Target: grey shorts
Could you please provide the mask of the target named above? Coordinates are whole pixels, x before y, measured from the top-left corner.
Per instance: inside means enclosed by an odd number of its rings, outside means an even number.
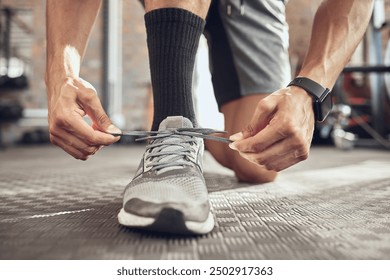
[[[244,96],[262,93],[270,93],[288,85],[291,78],[291,72],[288,53],[288,26],[285,19],[285,1],[279,0],[213,0],[207,18],[205,30],[205,35],[208,41],[210,56],[210,67],[215,95],[219,108],[226,103]]]

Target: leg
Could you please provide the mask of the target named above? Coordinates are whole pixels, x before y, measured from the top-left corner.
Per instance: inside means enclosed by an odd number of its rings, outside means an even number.
[[[240,156],[237,152],[232,150],[226,145],[221,145],[221,143],[210,141],[206,141],[206,147],[213,156],[219,163],[235,172],[236,176],[240,181],[256,183],[265,183],[273,181],[278,174],[274,171],[270,171],[263,167],[248,161]],[[240,98],[227,103],[220,108],[225,117],[225,128],[228,132],[229,136],[239,131],[243,128],[243,125],[249,122],[255,109],[255,107],[260,100],[267,95],[262,94],[257,95],[253,95]]]
[[[158,130],[159,125],[167,116],[182,116],[187,118],[196,126],[196,121],[192,97],[192,79],[194,67],[196,51],[199,43],[199,38],[203,31],[205,23],[204,19],[209,8],[210,0],[150,0],[145,2],[145,22],[147,33],[147,39],[154,103],[154,117],[152,130]]]
[[[183,0],[179,1],[169,0],[145,1],[146,10],[145,19],[154,102],[154,113],[152,130],[157,131],[150,138],[135,177],[126,188],[124,193],[123,206],[118,216],[119,221],[122,225],[159,231],[184,234],[188,233],[203,234],[210,232],[214,226],[214,219],[212,214],[202,168],[202,158],[204,146],[202,138],[180,133],[179,129],[193,129],[196,122],[192,98],[192,78],[196,52],[201,34],[205,23],[204,18],[207,12],[209,0]]]
[[[156,9],[169,8],[178,8],[186,10],[191,12],[195,14],[203,19],[205,19],[206,16],[209,8],[210,2],[212,0],[146,0],[145,3],[145,9],[146,13]]]
[[[290,79],[290,71],[288,59],[288,31],[284,18],[284,5],[283,1],[263,0],[245,1],[247,8],[241,9],[239,1],[212,3],[206,27],[206,33],[209,44],[213,85],[216,97],[220,110],[225,116],[225,130],[232,134],[241,131],[250,121],[258,102],[269,93],[274,91],[286,85]],[[239,154],[228,147],[219,143],[213,143],[209,141],[205,145],[218,162],[234,171],[239,180],[248,182],[261,183],[273,181],[277,173],[243,159]]]

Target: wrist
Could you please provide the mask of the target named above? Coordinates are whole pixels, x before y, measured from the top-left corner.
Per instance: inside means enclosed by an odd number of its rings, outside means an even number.
[[[67,75],[68,74],[60,69],[58,70],[54,71],[46,71],[45,78],[47,97],[49,109],[50,109],[51,105],[56,103],[58,99],[61,96],[62,88],[68,84],[74,84],[73,80],[77,80],[77,77],[74,77]]]
[[[309,79],[317,83],[323,87],[326,88],[332,88],[334,83],[334,79],[331,71],[325,67],[325,63],[320,63],[318,62],[312,65],[308,63],[307,62],[299,72],[297,76],[298,77],[304,77]]]
[[[61,84],[69,78],[66,74],[65,72],[58,70],[47,70],[45,74],[45,83],[47,88],[53,87],[53,86]]]
[[[304,89],[300,87],[294,85],[290,85],[287,87],[291,88],[292,92],[293,95],[297,97],[304,102],[308,101],[313,102],[314,100],[313,96],[308,92]]]
[[[73,47],[67,46],[64,48],[59,48],[58,47],[59,51],[53,52],[48,51],[46,68],[45,79],[46,85],[55,84],[61,82],[70,78],[75,79],[79,78],[81,59],[79,52]]]
[[[301,88],[306,91],[308,95],[311,95],[313,104],[313,109],[315,116],[316,121],[320,122],[324,121],[327,116],[330,112],[332,108],[333,104],[332,103],[332,99],[331,90],[322,86],[322,85],[311,79],[306,77],[297,77],[289,83],[288,87],[292,86]]]

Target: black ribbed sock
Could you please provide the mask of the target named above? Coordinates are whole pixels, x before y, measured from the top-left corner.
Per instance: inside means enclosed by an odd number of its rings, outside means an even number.
[[[189,119],[196,125],[196,120],[192,96],[192,79],[197,48],[198,48],[199,40],[204,28],[205,21],[196,15],[186,10],[174,8],[165,8],[151,11],[145,14],[145,22],[147,33],[147,42],[149,53],[149,58],[154,101],[154,116],[152,130],[157,130],[160,122],[169,116],[183,116]]]

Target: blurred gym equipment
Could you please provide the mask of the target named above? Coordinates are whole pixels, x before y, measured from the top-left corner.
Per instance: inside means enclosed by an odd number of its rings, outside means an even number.
[[[3,145],[2,129],[9,124],[15,123],[23,117],[23,106],[20,98],[21,92],[29,87],[29,83],[27,75],[30,56],[26,54],[31,51],[31,36],[34,32],[24,19],[30,16],[31,10],[25,9],[12,9],[8,7],[0,7],[0,146]]]
[[[388,27],[385,18],[383,1],[375,1],[373,15],[363,42],[365,64],[345,67],[336,84],[333,90],[336,105],[333,110],[329,118],[320,127],[320,136],[324,138],[331,137],[336,147],[343,149],[352,149],[355,145],[370,146],[381,146],[390,150],[390,124],[388,120],[386,123],[386,110],[389,111],[390,105],[390,39],[387,43],[387,49],[384,57],[382,52],[383,38],[383,31]],[[366,87],[354,85],[352,75],[357,73],[361,73],[363,77]],[[358,98],[354,98],[354,93],[348,95],[346,87],[355,88],[355,95],[363,95]],[[367,91],[362,94],[361,91]]]
[[[25,40],[27,34],[32,34],[32,29],[18,16],[18,12],[24,12],[28,10],[12,9],[7,7],[0,9],[1,18],[0,16],[0,36],[1,40],[0,49],[1,54],[0,65],[0,89],[16,90],[24,89],[28,87],[28,79],[26,75],[26,64],[25,62],[26,58],[23,59],[22,54],[18,53],[19,49],[24,47],[22,46],[30,42]]]

